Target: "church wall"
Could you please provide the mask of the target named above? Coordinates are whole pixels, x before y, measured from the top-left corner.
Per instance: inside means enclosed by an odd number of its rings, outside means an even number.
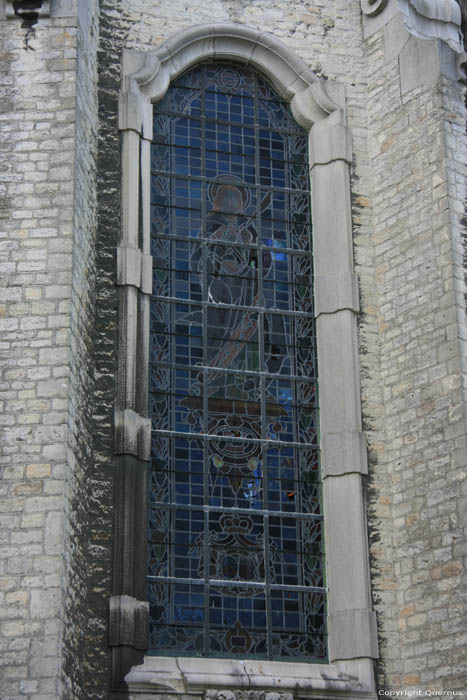
[[[2,697],[53,700],[60,697],[61,642],[66,582],[64,575],[64,481],[67,468],[67,434],[70,354],[70,305],[72,274],[72,240],[76,47],[76,27],[71,3],[63,2],[54,16],[27,23],[17,18],[0,20],[2,89],[1,110],[1,188],[2,276],[0,327],[3,358],[1,393],[2,448],[0,505],[1,533],[0,558],[0,684]]]
[[[374,34],[368,19],[366,45],[368,73],[368,147],[372,181],[368,191],[371,214],[375,289],[367,291],[362,284],[363,313],[375,316],[377,334],[373,340],[379,352],[379,394],[372,382],[377,375],[363,379],[364,417],[367,422],[371,466],[369,486],[372,581],[380,634],[379,687],[414,690],[465,691],[465,530],[457,506],[465,484],[465,433],[462,377],[465,333],[465,315],[461,290],[462,250],[460,232],[464,181],[462,173],[465,144],[462,85],[457,82],[454,58],[445,44],[434,40],[421,40],[407,33],[397,12],[391,15],[391,5]]]
[[[92,542],[91,523],[93,516],[93,499],[106,497],[97,488],[98,477],[93,484],[92,474],[95,469],[93,458],[93,443],[95,418],[95,352],[97,203],[96,199],[97,147],[97,72],[98,2],[79,0],[77,11],[76,117],[74,175],[72,286],[70,317],[70,377],[68,431],[68,467],[66,475],[65,608],[63,648],[63,697],[81,697],[90,671],[86,663],[86,649],[106,645],[94,640],[95,632],[89,625],[89,607],[96,604],[92,586],[88,586],[88,576],[102,550]],[[105,568],[107,559],[103,557],[99,565]]]
[[[460,329],[455,312],[455,276],[459,274],[459,238],[452,247],[453,221],[459,221],[454,207],[449,210],[448,179],[461,170],[458,144],[451,144],[453,158],[446,160],[446,133],[451,127],[445,113],[462,112],[462,91],[452,72],[439,78],[440,43],[430,42],[432,74],[423,76],[413,86],[400,76],[401,53],[409,34],[401,41],[379,16],[379,29],[363,38],[359,2],[324,2],[312,7],[304,3],[287,4],[286,12],[278,3],[212,2],[199,7],[196,22],[237,21],[269,31],[298,53],[321,76],[336,80],[346,85],[348,120],[353,140],[352,191],[356,270],[359,274],[362,310],[359,331],[364,425],[369,441],[370,472],[367,484],[372,585],[375,608],[378,614],[381,658],[377,665],[379,687],[395,689],[459,689],[465,686],[465,670],[461,665],[463,634],[450,634],[460,619],[463,532],[457,520],[456,499],[462,492],[464,443]],[[120,189],[118,143],[113,122],[119,85],[117,61],[123,49],[149,50],[186,25],[185,4],[123,2],[102,4],[101,118],[106,116],[100,145],[105,171],[99,177],[108,184],[101,194],[101,233],[105,248],[116,244]],[[101,423],[104,464],[110,439],[112,403],[106,400],[106,419]],[[109,269],[106,328],[114,330],[111,307],[116,293],[109,288],[115,282]],[[105,382],[111,387],[112,362],[108,362]],[[457,188],[464,186],[458,175]]]
[[[99,238],[109,259],[111,248],[117,245],[119,236],[120,164],[119,144],[115,121],[120,83],[119,62],[123,49],[146,51],[153,49],[173,34],[195,23],[206,23],[240,21],[254,28],[266,30],[282,41],[308,63],[318,75],[343,82],[349,90],[347,100],[349,120],[353,129],[354,148],[365,161],[366,140],[365,85],[364,56],[361,43],[360,6],[358,2],[349,3],[345,0],[329,1],[311,6],[305,2],[290,3],[256,2],[221,2],[217,1],[196,5],[196,16],[188,19],[184,2],[117,2],[103,2],[101,6],[100,31],[100,47],[101,51],[99,93],[100,117],[100,151],[103,169],[99,167],[99,205],[100,209]],[[113,402],[103,398],[102,407],[106,417],[99,422],[99,431],[102,435],[102,451],[99,458],[101,465],[107,464],[112,470],[111,439],[111,428],[113,413]],[[110,268],[102,295],[107,297],[98,315],[113,339],[114,327],[112,308],[115,303],[115,269]],[[105,380],[108,389],[113,386],[111,373],[114,369],[109,361],[106,365]],[[102,624],[102,619],[96,618],[96,625]],[[360,174],[360,164],[354,168]],[[105,687],[101,691],[105,698]]]
[[[441,84],[442,98],[445,111],[445,149],[447,161],[447,194],[449,199],[450,219],[455,284],[457,320],[457,336],[459,343],[461,363],[461,372],[463,379],[464,407],[464,417],[467,421],[467,357],[466,300],[465,286],[467,278],[466,273],[466,194],[465,171],[467,160],[467,142],[466,103],[465,88],[452,80],[444,79]]]
[[[360,0],[294,0],[205,0],[192,12],[183,0],[100,0],[87,0],[75,10],[63,0],[54,6],[68,9],[25,28],[18,19],[0,20],[1,39],[0,70],[4,73],[0,128],[5,139],[0,157],[1,272],[9,277],[0,294],[1,349],[5,354],[0,390],[3,453],[0,459],[0,695],[1,699],[109,698],[110,656],[107,633],[108,599],[112,592],[113,492],[114,488],[113,423],[117,357],[118,304],[115,255],[120,233],[120,143],[117,120],[121,54],[127,48],[147,52],[192,23],[237,22],[272,33],[305,60],[318,76],[345,84],[353,151],[351,174],[355,266],[360,286],[359,336],[363,426],[368,438],[369,472],[366,482],[373,604],[378,616],[380,659],[376,664],[378,688],[395,690],[464,690],[467,686],[465,643],[467,503],[464,375],[467,358],[467,333],[465,327],[463,253],[466,144],[464,91],[455,74],[452,54],[441,41],[416,39],[403,28],[395,0],[379,15],[362,19]]]

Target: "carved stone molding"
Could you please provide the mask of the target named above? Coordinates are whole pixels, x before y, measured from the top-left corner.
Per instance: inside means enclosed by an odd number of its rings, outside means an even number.
[[[440,39],[444,41],[457,53],[463,52],[463,43],[461,29],[461,10],[457,0],[398,0],[399,7],[406,29],[415,36],[422,39]]]
[[[395,0],[393,8],[397,14],[397,8],[403,19],[404,24],[409,33],[421,39],[440,39],[444,41],[457,53],[463,52],[463,42],[461,30],[462,15],[461,10],[461,0]],[[389,0],[361,0],[362,13],[368,17],[372,18],[379,14],[388,4]]]
[[[293,700],[293,694],[290,692],[270,692],[258,690],[237,690],[233,691],[229,690],[206,690],[204,696],[204,700]]]
[[[138,600],[129,595],[111,596],[109,603],[109,645],[112,649],[113,662],[112,667],[112,684],[115,690],[124,691],[126,687],[123,679],[126,673],[134,666],[141,663],[148,645],[149,615],[149,602]]]
[[[467,85],[467,53],[463,52],[457,56],[457,77],[459,81],[465,85]]]
[[[308,129],[315,123],[334,113],[336,122],[344,121],[344,96],[340,87],[330,81],[321,81],[305,63],[281,42],[267,33],[237,24],[216,24],[212,25],[195,25],[171,38],[155,51],[144,53],[128,51],[123,54],[123,89],[120,96],[119,125],[120,130],[133,130],[148,139],[152,138],[152,102],[160,100],[166,92],[171,81],[195,62],[213,58],[235,60],[252,66],[264,74],[282,98],[289,101],[294,117],[302,127]]]
[[[364,14],[370,16],[374,16],[378,14],[387,6],[388,0],[361,0],[361,7]]]
[[[347,661],[342,664],[313,664],[298,662],[256,660],[218,659],[179,657],[159,657],[146,655],[140,666],[133,667],[125,677],[125,690],[135,697],[137,693],[145,693],[144,698],[152,697],[151,693],[163,692],[166,697],[175,693],[180,697],[197,697],[203,700],[291,700],[299,698],[337,700],[378,700],[372,688],[372,667],[368,666],[368,676],[364,670],[361,662]]]
[[[354,472],[364,474],[368,474],[367,454],[366,437],[364,433],[359,431],[326,432],[322,432],[321,437],[321,447],[323,458],[323,479],[329,477]]]
[[[171,37],[153,52],[127,51],[123,52],[119,118],[122,148],[122,226],[118,264],[121,301],[118,399],[115,419],[117,455],[122,472],[119,489],[121,546],[116,552],[119,592],[139,597],[138,591],[145,577],[132,576],[131,554],[138,544],[141,527],[126,524],[139,514],[137,496],[145,474],[144,463],[150,456],[150,426],[140,396],[147,396],[149,319],[143,268],[150,255],[150,143],[153,136],[153,104],[163,98],[172,80],[199,62],[210,60],[231,60],[257,69],[290,106],[295,120],[309,132],[313,201],[314,264],[319,272],[320,313],[317,318],[318,360],[322,372],[321,387],[322,434],[332,429],[337,436],[328,452],[330,478],[324,479],[323,489],[328,555],[329,614],[347,613],[359,621],[358,612],[369,610],[368,559],[361,474],[366,473],[365,445],[361,429],[357,332],[358,286],[353,267],[351,202],[349,165],[352,157],[350,132],[346,125],[344,86],[318,78],[301,58],[270,34],[239,24],[195,25]],[[122,671],[129,664],[118,656],[119,647],[114,647],[114,685],[135,693],[167,692],[186,693],[195,692],[206,700],[292,700],[296,695],[344,700],[376,700],[372,659],[378,654],[375,645],[370,646],[358,637],[368,633],[365,616],[358,626],[334,623],[334,629],[345,638],[330,644],[333,656],[329,663],[316,664],[250,660],[152,657],[149,653],[122,678]],[[373,0],[371,10],[383,5],[383,0]],[[338,294],[331,293],[330,286],[339,285]],[[348,465],[348,449],[352,449],[352,464]],[[347,650],[354,645],[355,651],[351,659]],[[137,353],[145,346],[141,359]]]
[[[147,462],[150,458],[150,444],[151,426],[150,419],[145,417],[130,409],[116,410],[114,415],[115,431],[115,454],[132,454]]]

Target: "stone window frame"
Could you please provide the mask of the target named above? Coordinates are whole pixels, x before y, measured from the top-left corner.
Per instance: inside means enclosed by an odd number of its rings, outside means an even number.
[[[371,611],[367,537],[362,478],[367,472],[366,442],[361,423],[357,329],[358,281],[353,269],[352,234],[349,168],[352,155],[350,132],[346,124],[344,86],[317,78],[304,61],[271,35],[239,24],[196,25],[175,35],[154,52],[124,51],[122,62],[122,86],[119,103],[122,161],[122,225],[117,257],[117,284],[119,288],[119,341],[115,420],[115,464],[116,470],[114,563],[114,583],[110,606],[109,644],[112,648],[112,689],[134,693],[202,693],[208,689],[279,690],[301,697],[320,697],[323,689],[330,698],[374,699],[373,659],[378,657],[375,613]],[[152,105],[164,96],[172,80],[197,63],[212,59],[231,60],[253,67],[269,81],[281,98],[289,102],[295,120],[308,131],[312,190],[312,217],[315,277],[314,287],[320,395],[321,459],[325,529],[328,602],[329,664],[318,663],[147,656],[148,604],[145,600],[147,469],[150,458],[151,428],[148,412],[149,307],[152,284],[152,259],[150,255],[150,150],[152,135]]]

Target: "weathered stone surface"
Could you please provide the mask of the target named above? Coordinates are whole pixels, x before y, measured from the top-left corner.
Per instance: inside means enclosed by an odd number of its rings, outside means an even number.
[[[132,597],[127,595],[113,596],[110,598],[109,621],[109,646],[129,646],[139,649],[147,650],[148,644],[148,626],[149,604],[147,601],[139,601]]]
[[[71,11],[67,17],[48,18],[42,13],[37,22],[29,22],[25,16],[0,21],[2,90],[0,165],[0,208],[2,219],[2,273],[8,273],[0,316],[13,322],[4,324],[1,342],[4,361],[2,384],[2,465],[10,465],[3,473],[0,509],[9,511],[11,527],[4,528],[11,547],[2,574],[8,592],[7,609],[1,613],[0,636],[2,662],[0,688],[8,697],[41,698],[45,681],[51,682],[46,697],[56,697],[59,686],[60,631],[64,613],[64,518],[63,475],[66,462],[66,429],[69,422],[68,400],[70,385],[70,314],[64,305],[71,299],[71,239],[75,112],[74,91],[76,64],[76,22]],[[55,623],[56,630],[50,634],[48,630]]]
[[[121,182],[117,108],[122,50],[151,51],[194,21],[202,24],[239,22],[278,38],[319,76],[346,86],[346,116],[352,143],[342,134],[342,148],[335,152],[320,143],[321,160],[351,160],[352,222],[336,220],[334,228],[351,225],[355,259],[342,249],[335,266],[354,263],[360,286],[358,338],[363,425],[346,425],[341,401],[334,411],[345,435],[336,440],[333,461],[340,461],[349,432],[354,466],[362,453],[361,427],[367,435],[369,454],[365,494],[369,518],[370,572],[380,640],[379,689],[466,691],[465,663],[466,503],[465,443],[467,347],[465,320],[465,169],[467,162],[464,94],[455,76],[455,51],[442,38],[426,40],[403,25],[398,0],[364,5],[381,10],[362,19],[360,0],[323,0],[315,5],[303,0],[210,0],[200,3],[130,0],[55,1],[50,3],[50,15],[30,24],[1,18],[0,180],[1,274],[9,278],[0,295],[0,348],[4,354],[0,387],[2,441],[0,507],[0,621],[1,689],[5,697],[44,700],[109,697],[110,656],[107,621],[111,582],[117,319],[117,248],[119,239]],[[259,661],[246,666],[258,690],[217,687],[216,699],[230,692],[236,700],[287,700],[264,690]],[[138,261],[122,265],[123,282],[148,287]],[[322,286],[329,316],[342,309],[342,298],[334,298],[328,278]],[[349,281],[344,307],[356,313],[356,285]],[[172,699],[186,687],[180,677],[172,690],[159,688],[159,698]],[[335,372],[356,364],[345,353]],[[296,670],[297,684],[304,689],[310,678]],[[337,194],[330,183],[325,196],[331,207]],[[194,679],[201,665],[181,664]],[[346,661],[332,680],[341,684]]]

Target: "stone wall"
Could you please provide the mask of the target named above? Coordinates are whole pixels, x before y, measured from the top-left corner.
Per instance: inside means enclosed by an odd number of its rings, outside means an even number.
[[[462,496],[465,456],[461,370],[465,332],[459,208],[463,199],[464,175],[462,157],[464,151],[463,92],[443,43],[412,38],[404,28],[395,1],[373,23],[367,17],[363,34],[359,2],[286,3],[229,1],[204,3],[197,14],[197,22],[238,21],[270,32],[299,54],[318,74],[346,85],[349,124],[353,140],[352,186],[356,267],[360,280],[362,310],[359,333],[364,426],[369,438],[370,472],[367,485],[373,595],[378,616],[381,659],[378,665],[379,688],[457,690],[465,687],[465,670],[460,661],[465,638],[454,631],[464,601],[461,580],[464,533],[457,520],[456,498]],[[123,48],[148,50],[187,25],[184,4],[121,2],[117,14],[103,4],[111,30],[106,48],[118,52]]]
[[[355,264],[360,283],[359,336],[363,423],[368,437],[369,473],[366,483],[373,602],[377,613],[381,657],[376,667],[380,690],[464,690],[467,686],[465,643],[467,500],[465,429],[467,338],[464,303],[465,165],[467,156],[464,95],[449,51],[441,41],[418,39],[404,29],[396,0],[390,0],[379,16],[362,18],[360,0],[293,0],[210,0],[194,4],[196,16],[190,16],[186,0],[83,0],[76,9],[62,1],[51,5],[62,10],[29,25],[17,19],[1,20],[0,185],[0,270],[7,280],[0,291],[2,447],[0,493],[0,697],[36,700],[109,698],[110,652],[107,643],[108,599],[112,592],[113,459],[113,420],[117,362],[118,301],[116,283],[116,251],[120,228],[120,148],[117,119],[121,53],[126,48],[148,51],[191,23],[238,22],[269,32],[293,50],[320,76],[345,84],[353,151],[351,171]]]
[[[78,4],[76,86],[76,111],[74,184],[72,282],[70,317],[70,368],[68,434],[68,466],[66,474],[66,495],[65,504],[66,526],[65,559],[65,610],[63,651],[64,697],[84,698],[83,688],[89,673],[84,661],[87,648],[94,647],[93,633],[89,626],[89,608],[93,586],[87,582],[95,557],[91,533],[94,464],[93,458],[95,375],[96,253],[97,205],[96,199],[97,155],[97,69],[98,15],[97,1],[81,0]]]
[[[2,436],[0,511],[1,542],[0,549],[0,684],[2,697],[52,700],[61,697],[60,682],[62,627],[64,612],[64,491],[67,456],[67,439],[70,357],[70,305],[72,282],[72,245],[76,48],[76,25],[69,5],[56,15],[29,22],[17,18],[0,21],[2,82],[1,117],[2,142],[0,167],[2,279],[0,323],[2,359],[1,409]]]
[[[208,2],[196,7],[196,23],[205,23],[241,21],[251,27],[265,30],[284,42],[311,66],[321,76],[340,81],[348,87],[348,111],[354,144],[364,162],[366,147],[366,119],[364,58],[361,42],[360,3],[349,3],[345,0],[322,3],[311,8],[307,2],[288,3],[286,8],[280,3],[267,2]],[[102,327],[111,339],[115,337],[112,316],[112,306],[115,302],[115,269],[112,265],[111,256],[119,238],[119,211],[121,191],[119,143],[115,125],[118,93],[120,89],[119,59],[124,49],[149,51],[178,31],[188,27],[186,3],[138,2],[102,2],[100,25],[100,133],[99,202],[100,209],[99,236],[106,265],[106,279],[102,278],[103,285]],[[102,435],[102,453],[99,464],[112,468],[112,458],[110,450],[113,407],[112,400],[102,404],[106,416],[100,421],[99,430]],[[109,346],[104,357],[105,366],[102,381],[108,391],[115,386]],[[102,537],[106,537],[106,525],[103,520]],[[105,687],[98,691],[105,697]]]
[[[370,483],[373,587],[380,632],[380,687],[405,690],[465,691],[467,677],[464,656],[466,637],[461,621],[465,610],[465,543],[464,534],[456,506],[465,476],[465,427],[462,377],[465,331],[460,224],[463,203],[465,140],[462,86],[457,81],[452,55],[447,57],[443,43],[421,40],[407,33],[398,13],[388,14],[378,31],[367,33],[366,45],[368,73],[368,148],[372,180],[368,192],[371,214],[375,289],[363,290],[363,313],[375,315],[377,334],[373,340],[379,356],[379,374],[364,380],[364,415],[373,426],[370,436],[372,463]],[[381,404],[370,407],[371,397],[378,396]],[[377,375],[381,391],[376,394],[374,386]]]

